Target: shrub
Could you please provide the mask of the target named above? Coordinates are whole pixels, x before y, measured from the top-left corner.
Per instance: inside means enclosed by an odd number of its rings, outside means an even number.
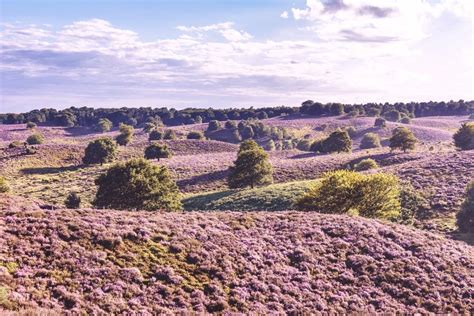
[[[381,128],[387,127],[386,126],[386,120],[383,118],[380,117],[375,119],[374,127]]]
[[[201,124],[203,121],[202,117],[199,115],[197,115],[194,119],[195,124]]]
[[[193,139],[200,140],[204,139],[204,135],[200,132],[196,131],[191,131],[193,132],[189,132],[187,136],[187,139]]]
[[[456,147],[460,148],[462,150],[469,150],[474,149],[474,122],[467,122],[469,123],[464,123],[461,127],[453,136],[454,142]]]
[[[134,131],[133,126],[124,124],[123,123],[119,125],[120,134],[116,137],[116,141],[119,145],[124,146],[125,146],[131,142],[133,137]]]
[[[240,133],[241,137],[243,140],[252,139],[255,135],[254,131],[252,127],[253,126],[245,126],[241,131]]]
[[[163,133],[160,131],[156,129],[153,129],[149,134],[149,141],[158,140],[164,139],[163,138]]]
[[[356,128],[352,126],[348,126],[345,130],[346,130],[350,137],[353,138],[356,136],[357,132]]]
[[[299,150],[304,151],[310,151],[312,143],[310,139],[303,139],[298,141],[296,148]]]
[[[400,149],[404,151],[405,152],[408,150],[413,150],[415,147],[417,140],[413,133],[408,128],[404,127],[396,127],[392,132],[392,136],[390,139],[390,145],[389,145],[392,150],[396,149]]]
[[[11,142],[8,146],[9,149],[13,148],[26,147],[26,143],[24,142],[16,141]]]
[[[6,180],[4,177],[0,176],[0,193],[5,193],[9,192],[10,189]]]
[[[466,198],[461,207],[461,210],[457,213],[456,220],[459,231],[465,233],[474,233],[474,181],[471,181],[468,185],[466,189]]]
[[[100,163],[101,164],[113,161],[115,159],[117,150],[117,144],[110,138],[99,138],[89,143],[85,150],[85,154],[82,160],[84,164],[96,164]]]
[[[221,128],[220,122],[216,120],[211,120],[208,125],[208,129],[206,130],[210,131],[214,131],[217,130]]]
[[[232,142],[237,143],[243,140],[242,139],[241,137],[238,129],[234,129],[236,130],[233,130],[229,140]]]
[[[38,125],[33,122],[28,122],[27,121],[26,126],[28,129],[32,129],[38,127],[36,126]]]
[[[95,182],[98,187],[98,190],[93,204],[99,208],[129,209],[146,210],[162,210],[175,211],[181,209],[180,194],[176,183],[172,180],[168,170],[165,166],[154,165],[143,159],[134,159],[124,163],[117,163],[97,178]]]
[[[36,133],[38,134],[33,134],[28,137],[26,141],[29,145],[42,144],[44,142],[44,138],[43,135]]]
[[[284,140],[283,139],[282,146],[283,150],[290,150],[294,148],[292,140],[288,139]]]
[[[271,139],[269,140],[268,140],[265,146],[265,149],[268,151],[274,151],[276,149],[275,142]]]
[[[158,161],[162,158],[170,158],[172,155],[170,151],[166,145],[154,144],[152,144],[145,148],[144,155],[146,159],[158,159]]]
[[[72,209],[76,209],[80,208],[81,200],[81,199],[76,192],[72,192],[70,193],[69,193],[64,203],[65,203],[66,208]]]
[[[357,214],[365,217],[393,219],[400,215],[400,203],[399,198],[400,194],[398,180],[395,176],[383,173],[370,175],[363,175],[354,171],[340,170],[326,173],[323,176],[322,181],[312,188],[297,201],[297,207],[302,210],[315,210],[323,213],[344,214]]]
[[[152,122],[148,122],[144,124],[143,128],[143,132],[148,133],[149,133],[156,129],[157,127],[158,126],[154,123]]]
[[[399,121],[404,124],[409,124],[411,123],[411,119],[408,117],[406,116],[404,117]]]
[[[234,166],[230,167],[230,173],[228,179],[228,184],[230,188],[241,188],[249,186],[253,188],[258,185],[268,184],[273,182],[273,176],[272,178],[273,169],[269,161],[268,154],[259,146],[253,141],[246,141],[241,144],[236,161],[234,162]]]
[[[101,132],[106,132],[110,131],[113,125],[111,121],[110,120],[106,118],[99,119],[97,129]]]
[[[323,152],[323,141],[325,140],[317,140],[313,141],[310,147],[310,150],[314,152]]]
[[[384,118],[389,121],[396,122],[397,122],[401,119],[401,115],[399,111],[395,110],[390,110],[392,111],[389,111],[384,114]]]
[[[421,214],[426,208],[429,203],[409,182],[402,184],[400,188],[400,197],[401,211],[399,217],[397,221],[403,224],[410,225],[414,224],[415,219],[421,215]]]
[[[227,129],[233,129],[237,128],[237,124],[233,121],[228,120],[227,122],[226,120],[225,127]]]
[[[336,152],[351,152],[352,148],[352,142],[347,132],[339,129],[330,134],[328,138],[323,141],[322,146],[323,152],[329,153]]]
[[[362,160],[354,166],[354,170],[357,171],[364,171],[378,168],[378,165],[374,159],[368,158],[369,159],[364,159]]]
[[[169,129],[164,132],[163,139],[168,140],[175,140],[177,138],[176,134],[174,130]]]
[[[366,133],[363,137],[360,144],[360,148],[363,149],[368,149],[381,147],[380,139],[378,135],[374,133]]]

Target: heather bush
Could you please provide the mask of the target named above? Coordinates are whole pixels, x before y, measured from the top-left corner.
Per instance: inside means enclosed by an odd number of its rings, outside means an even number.
[[[249,186],[253,188],[260,185],[268,184],[273,182],[273,169],[270,163],[268,154],[261,147],[251,140],[242,143],[239,149],[237,159],[234,163],[234,166],[230,167],[230,173],[228,177],[228,184],[230,188],[241,188]]]
[[[362,160],[354,166],[354,170],[357,171],[364,171],[378,168],[378,165],[374,159],[368,158],[369,159],[364,159]]]
[[[163,166],[154,165],[143,159],[134,159],[127,162],[117,163],[96,179],[95,183],[98,187],[97,193],[93,204],[99,208],[111,208],[123,210],[160,210],[175,211],[181,209],[180,194],[175,182],[172,179],[167,168]]]
[[[461,207],[461,210],[457,213],[456,220],[457,225],[460,232],[467,233],[474,233],[474,181],[471,181],[468,185],[466,189],[466,197]]]
[[[464,123],[453,136],[454,142],[456,147],[460,148],[462,150],[469,150],[474,149],[474,122],[467,122],[469,123]]]
[[[392,132],[392,136],[390,139],[390,145],[389,145],[392,150],[396,149],[400,149],[404,151],[405,152],[408,150],[413,150],[415,147],[417,140],[412,131],[405,127],[396,127]]]
[[[207,131],[213,131],[217,130],[221,128],[221,125],[219,121],[215,120],[211,120],[208,125],[208,127]]]
[[[110,138],[99,138],[89,143],[85,150],[85,154],[82,160],[84,164],[101,164],[111,162],[116,158],[117,150],[117,144]]]
[[[26,142],[30,145],[42,144],[44,141],[44,136],[40,134],[36,133],[31,135],[27,138]]]
[[[4,177],[0,176],[0,193],[5,193],[9,191],[10,190],[6,179]]]
[[[150,144],[152,145],[147,146],[144,152],[144,157],[147,159],[157,159],[158,161],[162,158],[169,158],[173,155],[172,154],[166,145],[154,144]]]
[[[163,139],[168,140],[173,140],[177,139],[177,138],[176,134],[174,130],[168,129],[169,130],[165,130],[163,137]]]
[[[27,129],[32,129],[37,127],[37,124],[33,122],[27,122],[26,125]]]
[[[387,127],[386,126],[386,120],[383,118],[379,117],[375,119],[374,127],[381,128]]]
[[[81,199],[76,192],[70,192],[67,197],[64,203],[66,207],[67,208],[72,209],[76,209],[80,208],[81,200]]]
[[[377,148],[381,147],[380,139],[378,135],[374,133],[366,133],[363,137],[360,144],[360,149],[366,149]]]
[[[163,133],[160,131],[156,129],[154,129],[149,133],[149,137],[148,140],[151,141],[155,140],[159,140],[163,139]]]
[[[363,175],[354,171],[342,170],[325,173],[321,181],[312,188],[298,200],[297,207],[302,210],[315,211],[324,213],[343,214],[357,214],[365,217],[376,218],[394,219],[400,214],[399,188],[398,179],[392,175],[382,173],[370,175]]]
[[[113,125],[111,121],[110,120],[106,118],[103,118],[98,121],[97,130],[101,132],[106,132],[110,131]]]
[[[120,133],[115,139],[118,144],[122,146],[125,146],[131,142],[133,137],[134,131],[133,126],[124,124],[122,122],[119,127]]]
[[[191,139],[200,140],[204,139],[204,135],[200,132],[196,131],[192,131],[187,134],[187,139]]]

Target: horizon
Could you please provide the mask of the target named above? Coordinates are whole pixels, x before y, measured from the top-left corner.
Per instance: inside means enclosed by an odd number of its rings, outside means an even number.
[[[257,108],[283,105],[293,107],[308,99],[324,103],[334,102],[347,103],[423,102],[474,99],[473,58],[474,53],[472,3],[460,0],[418,1],[331,0],[325,1],[314,0],[285,2],[267,0],[258,2],[180,1],[75,1],[62,2],[51,0],[5,1],[1,3],[0,37],[2,41],[1,51],[0,113],[18,113],[43,108],[93,107],[98,108],[142,107],[195,108]]]

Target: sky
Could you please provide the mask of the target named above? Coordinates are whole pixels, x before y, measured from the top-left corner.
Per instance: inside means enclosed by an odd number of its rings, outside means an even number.
[[[297,106],[307,99],[322,102],[340,102],[347,103],[470,100],[474,99],[474,25],[472,0],[311,0],[304,1],[262,0],[190,0],[186,1],[174,0],[0,0],[0,112],[20,112],[43,107],[65,108],[71,106],[113,107],[134,106],[183,108],[188,107],[227,107]]]

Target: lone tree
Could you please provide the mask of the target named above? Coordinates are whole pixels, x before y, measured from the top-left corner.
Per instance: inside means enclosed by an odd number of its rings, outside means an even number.
[[[474,122],[467,122],[469,123],[464,123],[459,129],[453,136],[454,142],[456,147],[460,148],[462,150],[469,150],[474,149]]]
[[[401,126],[396,128],[392,131],[392,136],[390,139],[390,145],[391,150],[397,149],[401,149],[405,152],[408,150],[413,150],[415,147],[417,140],[412,131],[405,127]]]
[[[65,206],[70,209],[76,209],[80,208],[81,200],[81,199],[77,193],[75,192],[71,192],[67,197],[64,203],[65,203]]]
[[[387,127],[386,126],[386,120],[383,118],[379,117],[375,119],[374,127],[381,128]]]
[[[246,141],[241,144],[236,161],[234,162],[234,166],[230,167],[230,173],[228,179],[228,184],[230,188],[241,188],[249,186],[253,188],[258,185],[268,184],[273,182],[273,178],[272,176],[273,170],[272,166],[268,160],[269,158],[268,154],[259,146],[253,141]]]
[[[323,141],[322,145],[323,151],[327,153],[338,152],[351,152],[352,148],[352,141],[347,131],[343,131],[339,129],[330,134],[328,138]]]
[[[462,205],[461,209],[456,218],[457,220],[457,225],[460,232],[467,233],[474,233],[474,181],[471,181],[468,185],[466,191],[466,198]]]
[[[163,133],[160,131],[156,129],[152,130],[149,134],[149,141],[155,140],[159,140],[163,139]]]
[[[378,135],[374,133],[366,133],[363,137],[360,144],[360,148],[362,149],[366,149],[377,148],[381,147],[380,139]]]
[[[144,155],[146,159],[158,159],[158,161],[162,158],[170,158],[172,155],[167,146],[165,145],[156,144],[152,144],[145,148],[145,150]]]
[[[187,134],[187,139],[191,139],[200,140],[204,139],[204,135],[200,132],[196,131],[192,131]]]
[[[43,135],[36,133],[38,134],[33,134],[28,137],[26,141],[29,145],[43,144],[42,143],[44,142],[44,138]]]
[[[124,124],[122,123],[119,128],[120,132],[120,134],[116,137],[116,141],[119,145],[124,146],[125,146],[130,143],[133,137],[134,131],[133,126]]]
[[[207,131],[213,131],[217,130],[221,128],[220,122],[216,120],[211,120],[208,125],[208,127]]]
[[[10,190],[7,182],[5,178],[1,176],[0,177],[0,193],[5,193],[9,191]]]
[[[101,118],[98,122],[97,128],[98,130],[99,131],[103,133],[103,132],[107,132],[111,130],[113,124],[112,123],[109,119],[105,118]]]
[[[110,138],[99,138],[89,143],[85,150],[85,154],[82,160],[84,164],[101,164],[113,161],[115,159],[117,150],[117,144]]]
[[[123,210],[127,209],[146,210],[150,211],[157,210],[161,210],[174,211],[181,210],[180,193],[176,184],[172,179],[167,168],[164,166],[154,165],[144,159],[133,159],[124,163],[117,163],[97,178],[95,182],[98,187],[98,189],[93,205],[99,208],[111,208]]]

